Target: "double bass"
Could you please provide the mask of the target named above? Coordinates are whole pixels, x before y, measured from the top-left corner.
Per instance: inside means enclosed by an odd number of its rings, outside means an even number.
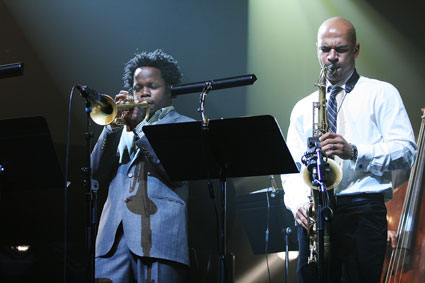
[[[425,108],[422,108],[423,116],[420,131],[417,142],[418,152],[415,162],[411,170],[409,180],[394,191],[393,199],[387,203],[387,208],[388,230],[397,230],[396,238],[397,243],[395,248],[387,251],[382,274],[381,281],[387,283],[396,283],[425,282],[425,182],[424,174],[425,170]]]

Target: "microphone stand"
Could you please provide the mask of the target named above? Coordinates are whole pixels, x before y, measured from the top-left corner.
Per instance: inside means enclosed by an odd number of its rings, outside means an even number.
[[[318,263],[319,277],[319,282],[323,283],[327,281],[326,278],[329,277],[329,274],[325,274],[324,267],[325,260],[324,255],[324,233],[325,225],[324,221],[328,222],[330,217],[324,217],[327,215],[326,213],[329,209],[328,205],[325,202],[326,187],[325,183],[326,181],[325,164],[322,154],[321,148],[316,148],[317,160],[317,175],[314,181],[314,185],[319,186],[319,192],[318,215],[318,223],[319,245],[319,259]]]
[[[5,167],[6,166],[0,163],[0,202],[3,196],[2,193],[3,195],[3,182],[4,178],[3,180],[6,171]]]
[[[228,263],[226,252],[227,254],[226,240],[227,230],[226,232],[227,224],[226,222],[227,220],[226,214],[227,210],[227,183],[224,165],[220,165],[220,175],[221,193],[220,214],[221,218],[219,230],[220,230],[220,239],[219,243],[220,259],[220,277],[219,282],[221,283],[230,282],[232,279],[232,274],[233,266],[226,266],[227,261]],[[212,90],[212,82],[205,82],[203,89],[200,95],[200,104],[198,110],[201,116],[202,140],[205,150],[208,146],[208,142],[209,120],[206,115],[205,110],[205,103],[206,97],[210,90]],[[214,192],[210,190],[210,194]]]
[[[326,176],[328,171],[327,166],[326,157],[321,149],[321,145],[319,139],[316,137],[312,137],[308,139],[308,151],[303,157],[302,161],[307,167],[312,174],[312,184],[318,188],[318,202],[317,206],[318,220],[317,226],[319,247],[318,248],[318,266],[319,282],[323,283],[329,280],[331,276],[330,271],[330,267],[326,268],[327,272],[325,270],[325,260],[330,264],[330,259],[325,259],[325,258],[324,243],[325,225],[329,223],[333,213],[329,205],[327,196],[326,183],[327,181]]]
[[[289,234],[293,233],[291,227],[287,227],[284,231],[285,231],[285,283],[286,283],[290,282],[288,281],[289,263]]]
[[[252,74],[250,75],[246,75],[228,78],[193,83],[176,85],[171,86],[171,95],[173,96],[201,91],[200,98],[200,102],[198,110],[201,116],[201,142],[203,146],[204,152],[207,152],[208,146],[209,120],[205,113],[205,103],[206,97],[209,91],[253,84],[257,80],[256,75]],[[221,194],[221,199],[220,240],[220,281],[221,283],[233,281],[233,265],[232,258],[226,255],[226,226],[227,195],[226,164],[218,164],[220,172]],[[213,191],[209,185],[210,196],[214,197]]]
[[[89,254],[89,282],[94,283],[95,281],[95,237],[97,229],[97,193],[99,186],[97,181],[91,178],[91,140],[93,136],[93,132],[91,130],[91,119],[90,114],[92,110],[92,106],[90,101],[86,97],[86,105],[85,109],[87,116],[85,139],[86,141],[86,148],[85,167],[82,167],[81,169],[83,177],[83,183],[86,194],[88,207],[87,208],[87,243]]]

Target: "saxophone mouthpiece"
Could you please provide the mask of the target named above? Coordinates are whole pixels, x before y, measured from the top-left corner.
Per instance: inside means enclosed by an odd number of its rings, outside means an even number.
[[[336,66],[333,64],[332,64],[328,66],[328,71],[330,75],[334,74],[336,71]]]

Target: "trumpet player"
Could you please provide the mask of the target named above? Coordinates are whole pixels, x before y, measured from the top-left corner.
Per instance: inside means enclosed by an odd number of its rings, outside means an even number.
[[[125,65],[123,77],[125,90],[120,91],[115,98],[117,107],[132,100],[137,104],[144,102],[146,106],[138,106],[123,110],[117,115],[125,124],[126,128],[109,125],[105,126],[93,150],[91,158],[93,178],[99,181],[100,189],[108,189],[108,195],[100,219],[95,252],[95,272],[96,282],[185,282],[189,262],[186,215],[187,183],[171,181],[143,132],[142,127],[148,124],[174,123],[191,121],[193,120],[176,112],[172,104],[170,86],[181,82],[182,75],[175,59],[161,50],[138,53]]]
[[[358,75],[355,64],[360,52],[360,45],[357,41],[355,28],[350,21],[336,16],[323,22],[318,30],[316,47],[319,62],[322,67],[330,67],[334,72],[328,72],[326,80],[326,89],[330,92],[326,94],[329,125],[329,131],[320,136],[321,149],[341,166],[343,175],[342,180],[334,190],[335,204],[331,221],[333,250],[331,272],[331,282],[379,282],[386,249],[387,233],[386,209],[384,203],[392,197],[391,171],[398,168],[408,169],[412,166],[417,149],[412,128],[407,114],[398,90],[392,84]],[[305,184],[300,174],[282,175],[286,206],[292,211],[298,225],[299,255],[297,272],[298,282],[318,282],[318,271],[316,265],[308,264],[309,248],[305,232],[309,227],[308,216],[310,188]],[[298,102],[292,110],[287,137],[288,146],[295,160],[299,162],[306,149],[307,138],[312,136],[312,115],[311,106],[318,96],[317,91]]]

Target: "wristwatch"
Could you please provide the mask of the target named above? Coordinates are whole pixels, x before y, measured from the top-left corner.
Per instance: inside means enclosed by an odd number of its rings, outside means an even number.
[[[358,155],[358,150],[356,146],[357,145],[351,144],[352,148],[352,155],[351,160],[356,160]]]

